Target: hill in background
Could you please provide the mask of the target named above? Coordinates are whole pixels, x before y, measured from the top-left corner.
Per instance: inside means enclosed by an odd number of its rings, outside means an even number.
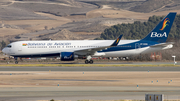
[[[65,40],[82,40],[84,39],[80,36],[73,33],[66,29],[64,29],[54,34],[42,35],[40,36],[42,40],[50,40],[48,39],[56,40],[60,39]]]
[[[149,16],[157,15],[159,16],[166,15],[172,10],[180,13],[180,9],[179,0],[1,0],[0,3],[0,40],[5,40],[6,42],[10,41],[10,42],[14,41],[25,40],[36,40],[49,39],[52,37],[48,35],[53,35],[57,34],[58,37],[51,38],[56,40],[73,39],[82,39],[78,37],[80,36],[84,39],[93,39],[99,37],[102,32],[107,28],[114,25],[125,23],[125,24],[129,23],[133,23],[137,21],[143,22],[148,20]],[[62,36],[67,34],[67,31],[74,37],[61,37],[58,35],[62,34]],[[66,31],[63,31],[62,30],[66,29]],[[61,33],[58,31],[62,31]]]
[[[168,5],[172,3],[175,3],[171,0],[148,0],[140,4],[135,6],[135,7],[130,8],[131,11],[139,12],[148,13],[155,10],[159,9],[166,5]]]

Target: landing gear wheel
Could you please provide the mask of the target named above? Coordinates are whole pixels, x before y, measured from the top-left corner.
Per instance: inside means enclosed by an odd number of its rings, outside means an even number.
[[[15,64],[18,64],[18,61],[15,61]]]
[[[85,64],[88,64],[90,62],[87,60],[85,60]]]
[[[15,61],[15,64],[18,64],[18,60],[17,62],[18,58],[19,57],[14,57]]]
[[[89,63],[92,64],[93,64],[93,60],[90,60]]]

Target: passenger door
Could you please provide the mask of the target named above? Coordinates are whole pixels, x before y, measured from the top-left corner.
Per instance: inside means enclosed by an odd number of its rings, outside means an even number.
[[[139,43],[135,43],[135,49],[137,49],[141,48]]]
[[[22,51],[22,43],[19,43],[18,46],[18,51]]]

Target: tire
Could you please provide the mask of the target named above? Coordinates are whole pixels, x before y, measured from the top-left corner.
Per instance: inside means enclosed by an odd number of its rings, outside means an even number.
[[[89,63],[92,64],[93,64],[93,60],[90,60]]]
[[[90,62],[87,60],[85,60],[85,64],[88,64]]]
[[[18,61],[15,61],[15,64],[18,64]]]

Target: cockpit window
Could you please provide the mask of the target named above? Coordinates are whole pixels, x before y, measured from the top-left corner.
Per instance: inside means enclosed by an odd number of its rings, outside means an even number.
[[[10,48],[13,46],[9,45],[6,47]]]

